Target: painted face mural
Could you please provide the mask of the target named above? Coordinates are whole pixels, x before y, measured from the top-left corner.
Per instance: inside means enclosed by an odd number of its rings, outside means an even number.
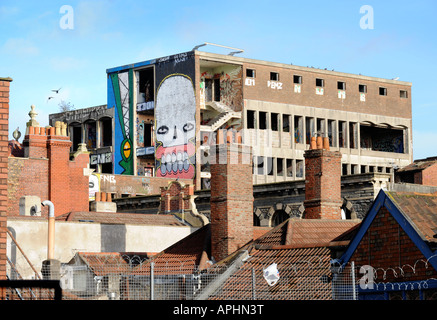
[[[194,88],[191,79],[187,76],[180,74],[175,74],[167,77],[162,81],[158,89],[157,94],[155,115],[156,145],[155,157],[156,161],[156,176],[161,177],[192,179],[195,175],[195,170],[194,166],[195,162],[195,103]]]

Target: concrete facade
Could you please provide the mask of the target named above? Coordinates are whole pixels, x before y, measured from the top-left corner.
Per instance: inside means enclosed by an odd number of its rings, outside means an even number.
[[[123,113],[126,117],[120,125],[115,125],[115,153],[120,152],[119,158],[128,170],[114,167],[114,173],[142,175],[139,169],[154,162],[154,175],[194,179],[197,190],[209,188],[210,179],[209,158],[209,146],[216,144],[218,130],[223,130],[223,136],[236,142],[236,133],[240,134],[244,143],[253,146],[254,157],[253,184],[259,184],[304,179],[304,151],[309,148],[310,138],[315,134],[329,138],[331,151],[341,151],[343,175],[373,172],[393,173],[393,168],[403,167],[411,163],[413,158],[412,147],[411,83],[326,70],[210,53],[195,50],[188,52],[108,69],[108,108],[113,108],[120,114],[124,107],[116,99],[120,93],[129,98],[130,113]],[[180,166],[170,164],[171,157],[165,157],[160,147],[171,150],[160,144],[164,136],[176,132],[185,135],[185,142],[168,139],[171,146],[175,143],[186,151],[186,159],[174,159]],[[181,128],[171,123],[171,119],[159,118],[159,110],[169,103],[173,96],[182,95],[189,106],[169,111],[182,121]],[[178,86],[173,86],[172,95],[164,94],[161,85],[175,76],[181,76]],[[146,137],[137,124],[154,122],[146,128],[153,130]],[[192,110],[192,90],[194,90],[195,116],[185,114],[187,110]],[[118,90],[119,83],[125,83],[129,91],[123,92]],[[182,85],[183,78],[191,80],[192,87]],[[190,127],[190,131],[181,130],[184,124]],[[189,133],[195,126],[195,137]],[[122,142],[129,152],[123,151]],[[190,171],[195,167],[195,175]]]

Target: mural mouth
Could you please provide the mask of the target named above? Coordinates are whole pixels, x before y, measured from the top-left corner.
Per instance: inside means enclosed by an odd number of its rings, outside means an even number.
[[[161,171],[163,175],[167,172],[171,173],[171,172],[175,173],[179,172],[188,171],[189,169],[190,164],[189,157],[188,153],[186,151],[184,152],[170,153],[166,153],[162,155],[161,162]]]

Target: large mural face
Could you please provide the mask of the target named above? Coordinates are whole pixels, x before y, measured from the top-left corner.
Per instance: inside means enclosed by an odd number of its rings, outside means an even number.
[[[158,88],[157,93],[155,115],[155,125],[156,147],[155,151],[156,167],[156,177],[162,177],[192,179],[195,175],[195,134],[196,130],[195,119],[196,106],[194,88],[191,78],[183,74],[171,74],[162,80]]]

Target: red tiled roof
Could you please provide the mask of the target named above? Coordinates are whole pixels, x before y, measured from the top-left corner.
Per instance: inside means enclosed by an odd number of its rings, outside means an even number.
[[[433,242],[437,242],[437,239],[433,237],[437,234],[437,194],[425,194],[401,192],[386,192],[391,198],[397,206],[406,216],[410,221],[410,222],[424,241]]]

